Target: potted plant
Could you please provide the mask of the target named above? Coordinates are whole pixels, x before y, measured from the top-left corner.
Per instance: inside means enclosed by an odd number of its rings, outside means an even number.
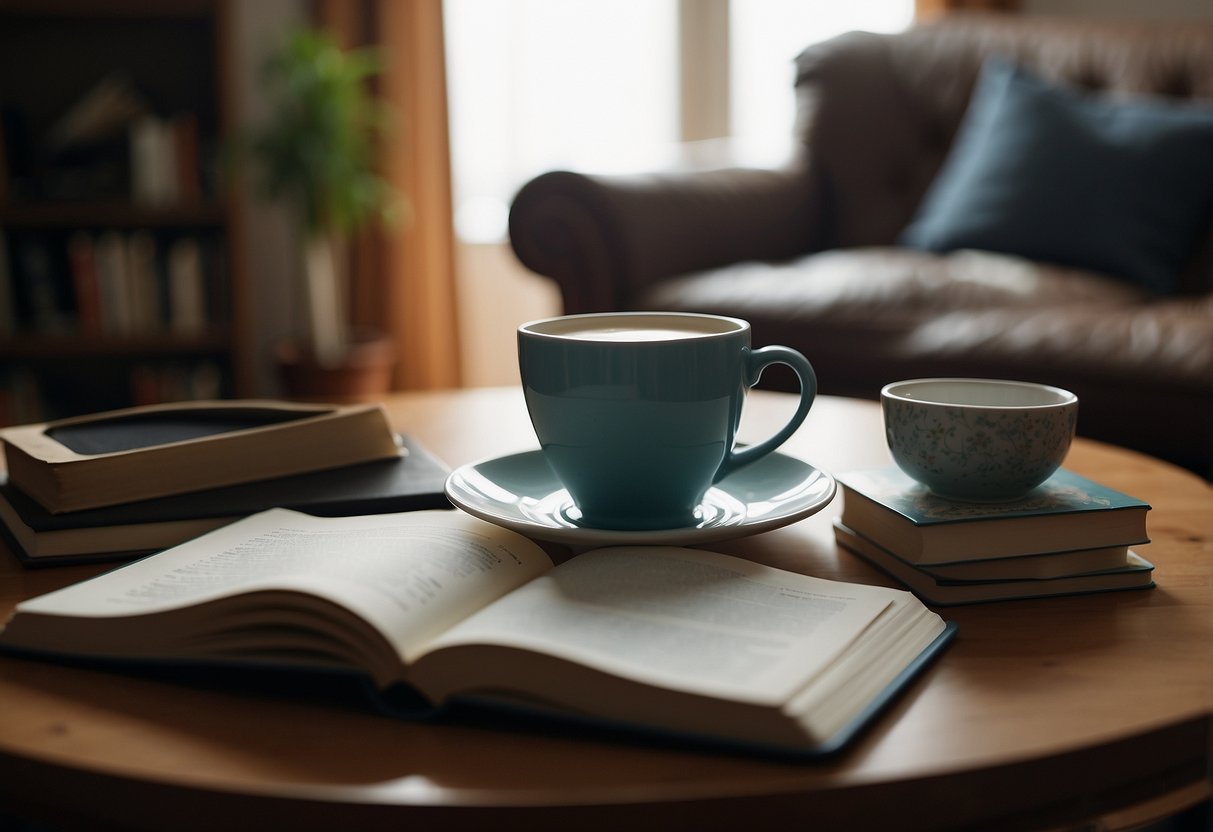
[[[377,53],[367,48],[344,50],[327,33],[304,28],[291,31],[263,68],[270,106],[268,120],[251,138],[250,148],[265,195],[289,205],[304,245],[301,288],[305,324],[303,336],[282,343],[276,354],[288,392],[304,396],[353,396],[386,391],[395,354],[388,339],[352,335],[346,312],[346,249],[349,238],[372,221],[389,219],[396,201],[389,185],[373,168],[375,142],[386,126],[386,112],[367,87],[367,80],[381,70]],[[356,379],[370,371],[373,381]]]

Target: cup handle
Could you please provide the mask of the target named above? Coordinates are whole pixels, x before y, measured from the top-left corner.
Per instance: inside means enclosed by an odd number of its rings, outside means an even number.
[[[769,365],[778,363],[789,366],[798,376],[800,383],[800,400],[796,411],[785,425],[772,436],[762,442],[739,449],[730,449],[712,481],[718,482],[724,477],[740,468],[757,460],[773,451],[787,440],[801,425],[809,412],[817,393],[817,382],[814,370],[806,358],[795,350],[782,346],[767,346],[749,352],[745,359],[745,387],[750,388],[757,384],[763,370]]]

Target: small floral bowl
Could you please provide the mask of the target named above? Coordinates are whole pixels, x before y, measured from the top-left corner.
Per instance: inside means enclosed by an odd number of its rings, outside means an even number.
[[[881,397],[887,441],[895,463],[907,474],[943,498],[981,502],[998,502],[1021,498],[1052,475],[1064,460],[1075,432],[1079,399],[1069,391],[1036,383],[984,379],[936,378],[895,382],[882,388]]]

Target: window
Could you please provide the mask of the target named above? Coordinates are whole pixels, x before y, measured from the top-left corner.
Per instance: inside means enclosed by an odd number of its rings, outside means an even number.
[[[730,48],[730,132],[745,155],[768,161],[782,158],[790,145],[794,118],[794,58],[808,45],[856,29],[878,32],[894,32],[908,27],[914,15],[914,0],[865,0],[861,3],[832,0],[733,0],[729,8]]]
[[[462,239],[480,241],[504,238],[506,213],[513,194],[529,177],[556,167],[608,170],[636,169],[647,147],[672,144],[677,137],[675,0],[445,0],[456,230]]]
[[[647,170],[666,164],[679,139],[679,0],[444,0],[456,233],[465,242],[496,242],[505,239],[505,220],[513,194],[526,180],[548,169],[565,168],[612,172]],[[716,92],[732,101],[730,123],[720,128],[769,157],[790,145],[793,112],[792,59],[807,44],[855,27],[888,32],[906,26],[913,14],[913,0],[870,0],[860,4],[831,0],[734,0],[728,5],[730,37],[721,47],[731,68],[730,88]],[[683,14],[695,14],[701,0],[684,0]]]

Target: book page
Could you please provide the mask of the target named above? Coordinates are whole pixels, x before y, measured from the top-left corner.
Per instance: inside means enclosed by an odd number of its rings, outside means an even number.
[[[406,660],[418,646],[478,608],[551,568],[551,561],[538,546],[516,534],[455,511],[439,510],[325,519],[282,509],[274,509],[252,516],[168,550],[84,582],[19,604],[18,612],[99,618],[151,614],[261,590],[295,590],[310,593],[347,607],[379,628]]]
[[[668,547],[620,547],[583,553],[455,626],[432,643],[431,650],[450,645],[487,644],[515,646],[551,654],[644,683],[764,704],[781,703],[838,657],[890,604],[896,590],[827,581],[772,568],[717,553]]]

